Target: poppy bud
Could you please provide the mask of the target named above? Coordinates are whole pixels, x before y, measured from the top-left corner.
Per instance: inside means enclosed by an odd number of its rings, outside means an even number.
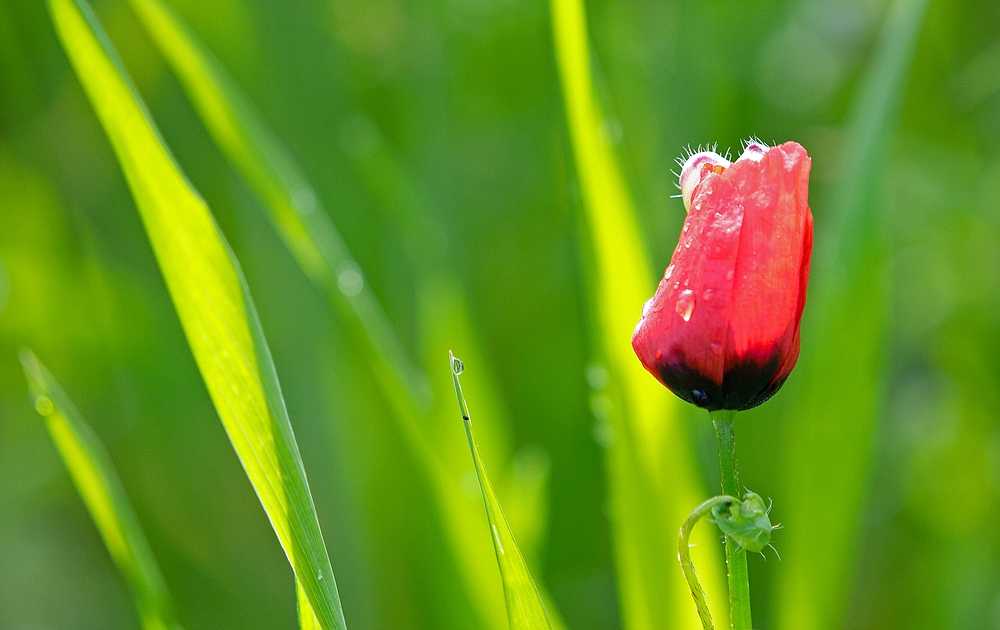
[[[746,410],[768,400],[786,380],[798,357],[800,321],[805,302],[813,237],[813,219],[808,204],[808,180],[811,161],[803,147],[793,141],[772,148],[751,141],[739,159],[731,163],[713,152],[697,152],[686,161],[679,178],[687,213],[679,243],[653,298],[646,302],[631,343],[644,367],[680,398],[709,410]]]

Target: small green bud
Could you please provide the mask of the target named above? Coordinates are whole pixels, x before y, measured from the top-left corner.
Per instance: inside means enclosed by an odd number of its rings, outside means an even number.
[[[714,521],[724,534],[736,541],[741,547],[752,552],[761,552],[770,543],[771,533],[774,528],[771,524],[769,517],[769,510],[760,496],[755,493],[747,491],[740,503],[734,500],[720,503],[712,508],[712,517]]]

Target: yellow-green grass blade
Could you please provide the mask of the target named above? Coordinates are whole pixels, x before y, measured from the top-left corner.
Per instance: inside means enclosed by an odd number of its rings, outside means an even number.
[[[307,276],[322,290],[338,309],[348,314],[346,320],[352,324],[383,387],[402,391],[419,410],[429,405],[430,391],[424,375],[411,362],[359,267],[304,174],[221,65],[201,44],[175,13],[160,0],[129,0],[138,16],[181,83],[192,104],[215,142],[261,200],[278,232]]]
[[[551,630],[552,626],[549,620],[544,603],[512,534],[482,460],[474,434],[472,421],[462,389],[459,376],[464,369],[462,362],[450,354],[450,363],[453,382],[468,441],[482,494],[502,580],[510,630]]]
[[[101,441],[82,417],[60,385],[30,350],[22,350],[20,357],[35,408],[44,417],[46,427],[67,470],[94,522],[113,560],[126,580],[145,630],[180,630],[163,576],[111,460]]]
[[[813,278],[817,295],[811,295],[803,328],[802,360],[789,399],[785,499],[780,506],[784,528],[781,542],[783,560],[774,596],[779,628],[787,630],[819,630],[843,626],[857,533],[880,414],[887,308],[883,279],[886,247],[880,233],[883,205],[878,186],[915,46],[926,13],[927,0],[896,0],[890,9],[875,55],[853,109],[840,183],[831,191],[831,221],[817,220],[817,248]]]
[[[309,604],[308,597],[298,581],[296,584],[297,606],[300,630],[322,630],[322,626],[313,611]]]
[[[50,0],[49,5],[55,29],[112,145],[131,190],[189,344],[217,412],[315,614],[324,630],[346,627],[331,566],[273,363],[241,270],[204,201],[190,185],[166,147],[112,47],[88,5],[81,0]]]
[[[213,139],[263,203],[279,233],[306,274],[319,287],[352,327],[364,355],[394,412],[392,419],[434,496],[446,540],[482,622],[498,630],[506,623],[502,602],[496,595],[498,580],[481,561],[482,552],[489,550],[490,540],[466,525],[480,507],[462,491],[459,481],[466,468],[463,442],[447,440],[443,428],[432,438],[431,398],[426,378],[410,362],[375,297],[304,175],[232,78],[171,9],[158,0],[130,0],[134,8],[177,77]],[[436,326],[443,320],[441,309],[426,319]],[[435,270],[428,284],[443,285]],[[456,469],[454,462],[461,456],[463,465]]]
[[[551,0],[552,28],[570,139],[583,200],[584,223],[591,247],[591,291],[598,318],[598,342],[610,372],[609,419],[614,432],[608,467],[618,573],[625,626],[630,630],[661,628],[697,628],[701,626],[666,532],[675,530],[705,495],[699,484],[687,436],[677,416],[679,402],[645,372],[631,350],[630,340],[642,303],[652,295],[656,285],[625,182],[613,151],[602,132],[604,118],[593,88],[585,13],[582,0]],[[724,601],[717,545],[705,540],[695,549],[697,566],[716,601]]]

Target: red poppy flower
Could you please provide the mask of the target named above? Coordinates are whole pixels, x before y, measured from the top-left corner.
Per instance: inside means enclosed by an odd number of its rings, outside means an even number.
[[[677,247],[653,298],[645,304],[631,343],[645,368],[680,398],[710,410],[744,410],[763,403],[781,387],[797,360],[800,342],[799,329],[805,299],[813,237],[813,219],[808,203],[808,180],[811,161],[803,147],[793,141],[771,148],[752,141],[739,159],[732,163],[713,152],[696,153],[687,160],[680,175],[682,195],[689,212]]]

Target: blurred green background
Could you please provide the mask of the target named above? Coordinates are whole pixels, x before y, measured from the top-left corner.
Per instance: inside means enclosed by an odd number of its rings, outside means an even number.
[[[799,367],[775,400],[736,419],[742,482],[776,503],[771,517],[787,526],[773,537],[784,561],[749,559],[756,628],[1000,628],[1000,66],[1000,3],[978,0],[884,1],[594,0],[587,4],[594,80],[606,117],[603,133],[618,154],[655,269],[665,268],[684,217],[671,169],[683,146],[717,142],[738,152],[740,139],[797,140],[813,157],[811,203],[816,219],[817,248]],[[304,169],[412,355],[421,354],[419,286],[406,212],[419,213],[446,244],[448,270],[461,281],[474,330],[507,412],[513,457],[495,465],[542,491],[544,500],[519,520],[507,504],[517,538],[571,629],[608,629],[622,626],[605,477],[606,425],[595,419],[590,390],[601,377],[587,285],[588,249],[546,3],[523,0],[307,0],[171,0],[170,4],[225,66]],[[111,453],[161,565],[186,628],[293,628],[296,620],[291,573],[205,392],[116,159],[39,1],[0,0],[0,629],[133,628],[139,624],[129,597],[27,396],[16,352],[30,346],[57,376]],[[350,628],[478,628],[455,567],[434,551],[445,544],[427,509],[430,500],[343,323],[290,257],[248,188],[223,158],[135,15],[124,0],[92,3],[172,151],[211,207],[246,274],[269,341],[314,493]],[[684,408],[681,416],[707,492],[718,485],[711,425],[703,411]],[[814,579],[829,600],[818,603],[795,590]],[[461,421],[446,398],[438,408],[459,436]],[[663,538],[672,542],[679,523],[663,523]],[[462,484],[475,497],[474,476]]]

